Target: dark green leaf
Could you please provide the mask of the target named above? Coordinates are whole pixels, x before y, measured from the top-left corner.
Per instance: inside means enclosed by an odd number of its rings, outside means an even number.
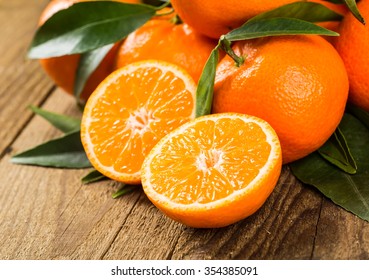
[[[318,151],[320,155],[328,161],[336,166],[345,172],[352,174],[356,174],[357,166],[355,161],[351,154],[350,150],[348,146],[345,138],[341,130],[338,128],[330,138]]]
[[[163,3],[166,3],[170,1],[171,0],[143,0],[142,3],[150,5],[159,7],[163,5]]]
[[[342,15],[335,12],[320,4],[311,2],[293,2],[295,3],[288,4],[267,12],[262,13],[250,19],[247,23],[257,20],[263,19],[278,18],[293,18],[311,22],[338,21],[342,19]]]
[[[314,186],[335,203],[365,220],[369,221],[369,151],[369,131],[360,121],[350,114],[346,114],[341,122],[340,128],[345,136],[349,147],[351,148],[351,152],[357,163],[357,174],[351,175],[346,173],[324,160],[318,153],[314,153],[301,160],[290,164],[293,173],[303,182]]]
[[[239,67],[244,64],[245,58],[242,56],[238,56],[234,51],[231,46],[231,42],[224,37],[226,36],[221,36],[220,40],[219,41],[219,45],[221,48],[221,49],[225,51],[227,55],[229,55],[235,62],[237,67]]]
[[[127,194],[137,189],[139,187],[136,185],[128,185],[122,184],[122,186],[117,192],[112,195],[113,198],[115,199]]]
[[[343,4],[344,2],[344,0],[323,0],[323,1],[332,3],[337,4]]]
[[[44,58],[87,52],[118,41],[122,39],[149,20],[155,14],[156,10],[154,7],[146,5],[129,4],[111,1],[94,1],[77,3],[66,9],[60,11],[56,13],[43,24],[37,31],[33,39],[28,55],[31,58]]]
[[[365,24],[365,20],[358,9],[357,5],[355,0],[344,0],[344,1],[351,12],[361,23]]]
[[[74,87],[74,95],[80,102],[80,95],[82,92],[87,81],[91,74],[95,71],[107,54],[112,48],[115,44],[110,44],[99,48],[95,50],[90,51],[83,54],[81,56],[78,67]]]
[[[205,65],[198,84],[196,95],[196,117],[206,115],[211,113],[213,97],[213,91],[215,78],[216,68],[218,62],[219,56],[219,51],[217,46],[212,52],[209,57]]]
[[[71,117],[64,115],[58,114],[48,111],[39,108],[35,106],[30,106],[30,108],[33,112],[42,117],[52,124],[55,127],[65,133],[69,133],[80,129],[80,125],[81,121],[79,119]]]
[[[87,175],[82,178],[82,182],[83,184],[87,184],[99,181],[106,179],[109,179],[104,175],[100,173],[100,172],[96,170],[92,170],[92,171],[87,174]]]
[[[19,164],[37,165],[42,166],[64,168],[81,168],[92,167],[86,156],[85,152],[80,139],[80,131],[76,131],[65,135],[63,137],[52,140],[16,155],[12,157],[11,162]]]
[[[225,38],[230,41],[235,41],[251,39],[269,36],[292,35],[317,35],[334,36],[338,36],[339,34],[309,22],[298,19],[290,18],[268,18],[266,19],[254,20],[246,23],[242,26],[238,28],[233,30],[225,35]]]
[[[351,104],[347,104],[346,108],[348,111],[350,113],[360,120],[369,130],[369,113],[366,111],[356,106]]]

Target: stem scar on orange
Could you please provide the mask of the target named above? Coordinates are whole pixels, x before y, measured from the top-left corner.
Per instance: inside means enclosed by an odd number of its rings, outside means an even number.
[[[268,123],[258,118],[242,114],[230,113],[203,116],[189,122],[174,130],[159,141],[154,147],[144,161],[141,172],[143,189],[150,200],[163,212],[171,218],[188,226],[202,228],[210,228],[227,226],[249,216],[258,210],[266,200],[274,188],[280,175],[282,162],[280,144],[276,133]]]
[[[140,184],[140,171],[143,160],[155,144],[165,135],[174,129],[195,117],[196,98],[195,100],[196,84],[186,71],[179,67],[162,61],[149,60],[130,64],[117,70],[107,77],[97,88],[90,97],[84,109],[81,126],[81,139],[88,158],[96,169],[109,178],[125,183]]]
[[[213,113],[229,112],[237,112],[253,115],[264,119],[275,129],[281,142],[284,163],[292,162],[305,156],[319,148],[332,135],[339,123],[344,112],[348,94],[348,77],[342,60],[331,44],[319,36],[279,36],[238,42],[233,47],[236,54],[245,57],[245,63],[240,67],[236,67],[234,61],[228,56],[222,59],[218,65],[214,89]]]

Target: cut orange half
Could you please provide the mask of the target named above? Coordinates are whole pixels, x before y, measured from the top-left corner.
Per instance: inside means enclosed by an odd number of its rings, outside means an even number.
[[[189,122],[174,130],[158,142],[146,158],[142,167],[142,183],[144,191],[150,200],[169,217],[188,226],[202,228],[223,227],[238,221],[252,214],[259,209],[266,200],[274,188],[280,175],[282,163],[280,143],[274,129],[266,122],[258,118],[246,115],[234,113],[222,113],[198,118]]]
[[[175,65],[160,61],[149,60],[131,64],[117,70],[107,77],[97,88],[89,98],[84,110],[81,127],[81,139],[88,158],[96,169],[109,178],[125,183],[136,184],[140,183],[140,170],[144,159],[154,145],[165,135],[174,129],[195,117],[195,98],[196,86],[193,80],[186,71]]]

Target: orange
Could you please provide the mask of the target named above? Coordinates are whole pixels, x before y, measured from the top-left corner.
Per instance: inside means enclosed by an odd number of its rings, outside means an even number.
[[[284,164],[301,158],[316,150],[327,140],[337,127],[343,115],[348,93],[348,77],[342,60],[332,45],[319,36],[280,36],[239,42],[233,46],[235,53],[245,57],[245,62],[240,68],[236,67],[234,61],[228,57],[223,58],[218,65],[214,90],[213,113],[228,112],[239,112],[257,116],[269,122],[276,131],[281,142]]]
[[[210,115],[198,118],[183,125],[170,133],[158,142],[146,158],[142,167],[142,183],[144,191],[150,200],[169,217],[191,227],[209,228],[226,226],[251,215],[259,209],[273,190],[280,175],[282,162],[281,157],[281,150],[277,135],[268,123],[258,118],[242,114],[226,113]]]
[[[129,35],[121,46],[118,52],[116,66],[118,68],[137,61],[148,59],[156,59],[165,61],[176,64],[185,69],[193,78],[197,82],[201,74],[203,68],[211,52],[216,45],[216,42],[198,33],[186,24],[180,24],[176,25],[170,21],[153,19]]]
[[[40,64],[49,77],[54,81],[54,83],[60,87],[69,94],[73,94],[75,76],[78,66],[80,55],[76,54],[77,55],[69,55],[44,59],[40,59]],[[103,79],[114,70],[114,61],[118,47],[116,45],[107,55],[100,64],[98,68],[93,72],[87,81],[85,87],[82,92],[81,97],[82,100],[86,100],[92,92]],[[53,0],[44,9],[39,19],[39,27],[49,18],[58,11],[68,8],[77,2],[83,2],[88,0]],[[134,0],[115,0],[117,1],[131,3],[139,3],[142,1]]]
[[[199,32],[210,37],[218,39],[222,35],[227,33],[233,29],[240,26],[250,18],[259,14],[259,13],[267,11],[289,3],[296,2],[296,0],[246,0],[242,1],[236,0],[230,0],[226,1],[222,0],[171,0],[172,5],[176,12],[184,22],[188,24]]]
[[[368,54],[369,46],[369,29],[368,24],[364,26],[350,13],[347,13],[342,22],[340,28],[340,37],[337,38],[336,47],[344,62],[348,73],[350,85],[349,101],[365,110],[369,111],[369,58]],[[363,0],[358,3],[358,7],[361,13],[368,23],[369,20],[369,0]]]
[[[126,183],[136,184],[140,183],[140,171],[143,160],[157,141],[177,127],[195,117],[195,108],[196,104],[195,97],[196,87],[193,80],[186,71],[175,65],[160,61],[149,60],[130,64],[117,70],[110,75],[100,84],[87,101],[83,114],[81,126],[81,139],[88,158],[96,169],[109,178]]]

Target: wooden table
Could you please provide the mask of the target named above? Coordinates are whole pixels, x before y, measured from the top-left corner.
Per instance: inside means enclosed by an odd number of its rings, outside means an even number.
[[[60,135],[58,131],[27,109],[30,104],[40,106],[45,109],[78,117],[80,112],[75,104],[74,99],[55,87],[41,69],[37,62],[26,59],[26,51],[36,28],[37,19],[47,0],[0,0],[0,176],[2,181],[0,185],[0,259],[369,259],[369,223],[363,221],[332,203],[313,188],[302,184],[292,175],[288,167],[284,167],[277,187],[265,204],[256,214],[234,225],[220,229],[193,229],[177,223],[162,215],[147,199],[141,189],[119,199],[112,199],[110,195],[118,189],[118,184],[111,181],[82,185],[80,179],[88,170],[67,170],[16,165],[9,162],[13,154]]]

